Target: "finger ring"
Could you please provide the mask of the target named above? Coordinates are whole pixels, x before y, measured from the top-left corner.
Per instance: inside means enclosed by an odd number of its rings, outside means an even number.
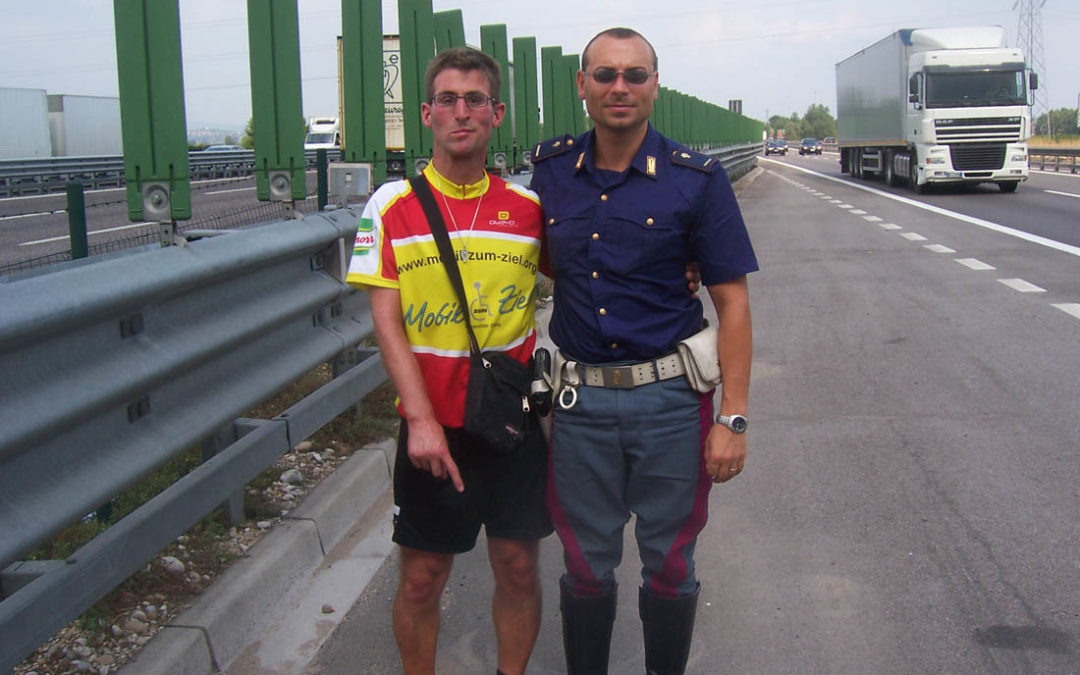
[[[734,467],[733,467],[729,469],[731,473],[732,472],[736,472],[740,470],[738,469]]]

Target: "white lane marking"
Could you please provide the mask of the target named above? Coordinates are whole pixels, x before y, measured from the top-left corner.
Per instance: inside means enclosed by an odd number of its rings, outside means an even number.
[[[931,244],[929,245],[924,245],[924,247],[933,252],[938,253],[955,253],[955,250],[947,246],[939,244]]]
[[[919,234],[912,232],[906,232],[899,235],[910,241],[926,241],[927,238]]]
[[[996,268],[975,258],[967,258],[965,259],[956,259],[957,262],[973,270],[979,271],[992,270],[996,269]]]
[[[902,227],[898,225],[891,223],[883,223],[878,226],[884,229],[889,230],[893,230],[902,229]]]
[[[213,191],[209,191],[204,194],[208,195],[214,195],[230,193],[244,191],[251,191],[256,189],[254,185],[250,187],[240,188]]]
[[[1076,198],[1080,198],[1080,194],[1077,194],[1046,189],[1044,192],[1051,194],[1064,196]]]
[[[848,204],[840,204],[839,203],[838,208],[845,209],[850,209],[854,208],[852,205]]]
[[[1080,319],[1080,303],[1066,303],[1062,304],[1053,304],[1052,306],[1076,318]]]
[[[796,165],[783,163],[764,158],[758,158],[758,161],[764,161],[782,165],[785,167],[806,173],[856,189],[861,190],[912,206],[952,218],[1023,240],[1076,256],[1080,256],[1080,247],[1070,245],[1009,227],[928,204],[839,178],[831,176]]]
[[[855,215],[865,215],[867,212],[863,210],[858,209],[854,209],[849,212]]]
[[[0,221],[8,220],[12,220],[31,217],[47,216],[48,215],[61,214],[65,213],[65,210],[58,210],[56,211],[50,211],[30,213],[21,214],[5,216],[0,216]]]
[[[881,222],[883,219],[879,217],[871,215],[867,215],[863,217],[865,221],[872,222]]]
[[[1041,293],[1046,292],[1046,290],[1019,278],[1015,278],[1011,279],[998,279],[999,282],[1021,293]]]
[[[835,199],[831,199],[829,203],[838,204],[842,203],[842,200]]]
[[[88,232],[88,236],[92,236],[100,234],[137,228],[155,224],[151,222],[141,222],[129,225],[110,228]],[[20,243],[19,246],[29,246],[55,242],[69,239],[68,235],[39,240]]]

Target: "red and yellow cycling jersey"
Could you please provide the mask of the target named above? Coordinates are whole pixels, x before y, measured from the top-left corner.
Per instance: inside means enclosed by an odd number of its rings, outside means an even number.
[[[405,334],[417,359],[439,423],[449,427],[462,427],[468,374],[469,343],[463,316],[467,310],[481,349],[506,351],[525,364],[531,356],[536,338],[534,317],[536,280],[542,222],[538,197],[526,188],[487,174],[477,183],[462,186],[443,178],[430,163],[423,173],[431,185],[448,230],[465,287],[467,307],[462,307],[447,275],[421,205],[406,180],[384,184],[369,199],[362,214],[349,267],[348,283],[361,288],[380,287],[399,289]]]

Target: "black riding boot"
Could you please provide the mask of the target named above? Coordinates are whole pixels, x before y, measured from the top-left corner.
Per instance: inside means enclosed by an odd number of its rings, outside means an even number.
[[[613,625],[616,613],[616,591],[597,596],[577,596],[564,579],[560,579],[561,608],[564,646],[568,675],[606,675],[608,671],[608,659]]]
[[[691,595],[672,598],[655,596],[643,588],[639,588],[639,612],[643,626],[647,675],[682,675],[686,668],[692,639],[698,594],[700,590],[700,584]]]

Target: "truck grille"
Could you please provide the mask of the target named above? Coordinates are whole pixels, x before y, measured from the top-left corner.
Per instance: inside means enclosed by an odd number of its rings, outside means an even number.
[[[971,142],[1020,142],[1021,122],[1021,117],[1000,118],[948,119],[936,119],[934,122],[938,143],[947,144]]]
[[[1005,152],[1005,144],[989,144],[983,143],[981,144],[960,144],[950,145],[951,158],[954,169],[960,171],[988,171],[999,170],[1004,166]]]

